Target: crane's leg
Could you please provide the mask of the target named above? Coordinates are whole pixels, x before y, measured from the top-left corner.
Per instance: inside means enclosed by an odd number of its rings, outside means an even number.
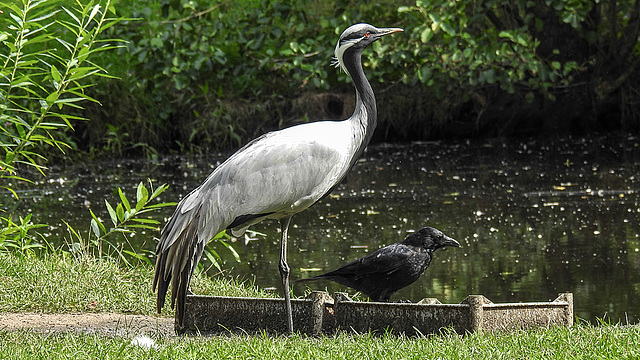
[[[291,302],[290,295],[289,279],[290,269],[287,263],[286,257],[287,247],[288,228],[291,220],[291,216],[289,216],[280,220],[280,224],[282,233],[280,258],[279,269],[281,276],[284,295],[286,309],[289,334],[293,334],[293,323]]]

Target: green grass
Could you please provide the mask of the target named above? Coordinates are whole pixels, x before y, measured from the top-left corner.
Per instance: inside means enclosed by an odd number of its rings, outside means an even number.
[[[148,350],[131,344],[132,337],[74,333],[47,333],[27,331],[4,331],[0,323],[0,359],[91,359],[136,358],[205,359],[210,358],[235,359],[509,359],[640,359],[640,326],[590,325],[582,322],[571,328],[555,328],[499,334],[482,333],[461,336],[449,331],[441,335],[413,338],[393,335],[347,334],[318,338],[303,336],[235,335],[207,337],[162,337],[157,333],[155,340],[156,348]],[[86,305],[95,300],[99,305],[92,312],[122,312],[142,314],[154,314],[155,300],[151,288],[153,270],[146,265],[134,268],[123,268],[115,261],[104,259],[78,261],[67,254],[52,254],[38,257],[4,252],[0,254],[0,312],[20,312],[29,311],[52,312],[89,311]],[[196,276],[192,285],[195,292],[231,296],[270,296],[245,284]]]
[[[145,356],[154,358],[221,359],[393,359],[637,359],[640,355],[640,329],[636,327],[622,327],[607,325],[597,327],[579,325],[572,328],[554,328],[545,330],[516,332],[509,334],[477,334],[462,336],[451,333],[443,335],[412,339],[391,335],[375,336],[368,334],[342,334],[334,337],[312,338],[301,336],[284,337],[258,336],[233,336],[166,338],[156,339],[156,348],[149,350],[131,345],[131,338],[113,337],[104,337],[96,335],[60,334],[56,335],[25,332],[0,332],[0,358],[30,359],[141,358]]]
[[[17,312],[34,311],[50,313],[87,311],[127,313],[148,315],[155,313],[155,295],[152,291],[153,268],[143,265],[132,268],[122,267],[116,261],[109,259],[96,259],[76,260],[68,253],[63,252],[38,256],[17,254],[10,252],[0,252],[0,312]],[[274,295],[239,282],[216,278],[211,279],[203,276],[195,276],[191,287],[195,293],[228,296],[248,296],[273,297]],[[164,311],[166,315],[174,315],[167,305]]]

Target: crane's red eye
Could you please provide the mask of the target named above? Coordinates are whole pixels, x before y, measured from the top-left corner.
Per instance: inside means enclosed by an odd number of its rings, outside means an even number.
[[[366,32],[364,36],[367,38],[370,36],[370,32]]]

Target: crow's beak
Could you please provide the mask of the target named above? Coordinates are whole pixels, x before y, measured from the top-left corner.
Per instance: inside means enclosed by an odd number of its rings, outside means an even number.
[[[461,247],[460,243],[456,241],[456,240],[445,235],[444,235],[442,240],[441,243],[442,247],[450,246],[455,247]]]

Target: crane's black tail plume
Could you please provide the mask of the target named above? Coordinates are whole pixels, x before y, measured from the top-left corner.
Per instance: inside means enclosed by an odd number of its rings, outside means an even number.
[[[198,216],[194,216],[191,220],[182,230],[172,243],[168,237],[175,232],[171,228],[179,225],[170,220],[168,226],[163,230],[160,242],[157,247],[157,257],[156,268],[153,285],[153,291],[157,290],[157,312],[160,313],[165,303],[166,294],[170,283],[173,283],[171,294],[171,307],[176,309],[176,320],[180,327],[183,323],[186,297],[191,276],[200,258],[204,247],[202,243],[197,240],[198,220]]]

